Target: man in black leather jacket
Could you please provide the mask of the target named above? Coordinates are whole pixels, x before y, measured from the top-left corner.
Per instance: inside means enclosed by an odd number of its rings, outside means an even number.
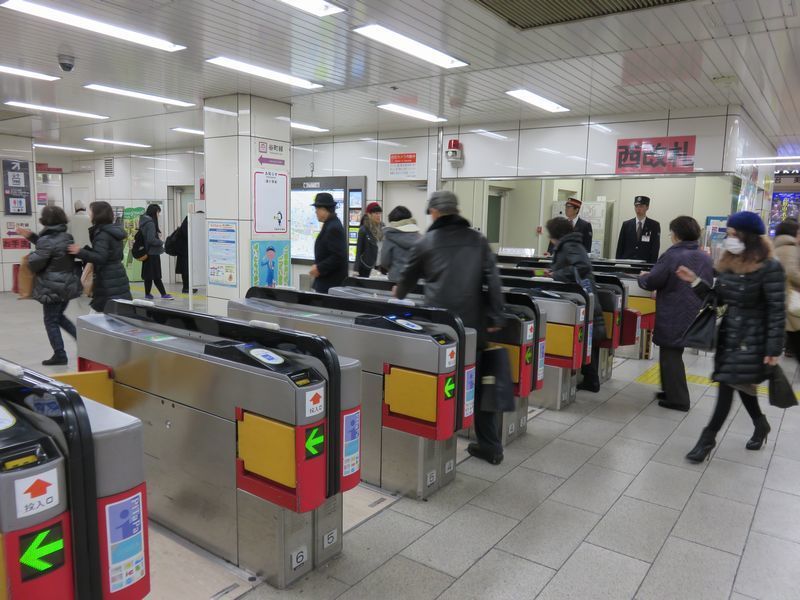
[[[402,300],[414,287],[420,278],[424,279],[425,300],[428,305],[447,309],[461,318],[465,326],[477,329],[478,352],[486,348],[486,332],[498,329],[505,323],[502,313],[503,300],[500,280],[494,257],[487,240],[481,233],[471,228],[470,223],[459,214],[457,197],[450,191],[437,191],[432,194],[428,202],[428,212],[434,221],[425,235],[410,251],[407,263],[396,286],[395,295]],[[500,436],[501,413],[482,411],[478,397],[475,415],[475,429],[478,443],[469,445],[470,454],[499,465],[504,455]],[[488,304],[484,302],[483,285],[489,287]]]

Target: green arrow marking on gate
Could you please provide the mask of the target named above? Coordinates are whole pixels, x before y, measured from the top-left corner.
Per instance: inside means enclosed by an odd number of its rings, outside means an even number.
[[[63,538],[54,541],[44,545],[42,544],[52,530],[48,529],[39,533],[20,558],[20,563],[38,571],[45,571],[54,565],[42,559],[65,548]]]
[[[526,351],[525,357],[525,361],[527,365],[532,363],[533,353],[532,347],[528,347]]]
[[[311,457],[320,455],[321,450],[321,446],[324,442],[324,433],[320,433],[320,427],[316,427],[306,433],[306,438],[305,447],[307,455]]]
[[[445,381],[444,390],[446,399],[450,399],[454,396],[455,388],[455,382],[453,377],[448,377]]]

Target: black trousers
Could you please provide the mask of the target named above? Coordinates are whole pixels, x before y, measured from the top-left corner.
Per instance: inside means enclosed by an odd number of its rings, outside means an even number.
[[[791,351],[794,356],[796,360],[800,361],[800,331],[786,331],[786,347]]]
[[[734,388],[724,383],[720,383],[719,388],[719,393],[713,414],[707,428],[715,434],[720,431],[730,411],[732,403]],[[740,398],[749,415],[754,422],[759,418],[763,416],[759,406],[757,397],[739,391]]]
[[[142,277],[144,281],[145,294],[150,296],[153,284],[155,285],[161,295],[166,295],[166,291],[162,281],[162,273],[160,256],[156,255],[149,255],[147,259],[142,265]]]
[[[666,395],[666,399],[669,403],[688,408],[690,407],[690,399],[684,363],[682,357],[685,348],[671,348],[662,346],[659,350],[659,362],[661,382],[662,389]]]
[[[582,386],[583,385],[597,389],[600,387],[599,376],[599,365],[600,341],[595,339],[593,341],[591,356],[591,363],[581,367],[581,373],[583,376]]]
[[[495,455],[503,454],[503,448],[501,440],[502,417],[502,413],[496,412],[488,412],[476,410],[474,417],[474,427],[477,440],[481,448]]]

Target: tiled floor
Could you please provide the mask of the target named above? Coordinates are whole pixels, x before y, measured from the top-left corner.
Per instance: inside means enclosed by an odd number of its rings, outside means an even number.
[[[656,388],[632,381],[652,365],[651,361],[620,360],[614,377],[597,396],[581,392],[576,402],[560,413],[546,411],[532,420],[526,434],[506,448],[505,461],[497,468],[471,458],[460,464],[455,482],[423,503],[401,498],[345,534],[343,555],[284,592],[247,581],[246,575],[193,551],[159,530],[154,537],[153,598],[342,599],[370,598],[527,599],[784,599],[800,599],[800,408],[781,412],[761,402],[773,428],[766,448],[758,452],[745,451],[744,444],[753,430],[744,410],[737,401],[709,462],[693,466],[684,459],[713,409],[715,388],[692,384],[693,409],[687,414],[664,410],[652,401]],[[49,353],[37,305],[0,294],[4,328],[0,356],[34,367]],[[689,373],[708,376],[711,364],[707,357],[686,356]],[[796,361],[786,359],[783,365],[791,379],[797,381]],[[181,581],[191,581],[191,595],[179,592]],[[71,315],[88,310],[78,303],[69,310]],[[180,579],[169,575],[170,569],[183,573]]]

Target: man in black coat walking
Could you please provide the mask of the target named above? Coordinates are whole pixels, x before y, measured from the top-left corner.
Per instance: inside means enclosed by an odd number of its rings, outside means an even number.
[[[313,289],[319,293],[328,293],[330,288],[340,285],[348,277],[348,249],[346,233],[342,224],[335,211],[336,205],[334,198],[330,193],[324,192],[316,194],[314,204],[317,218],[323,225],[315,241],[314,252],[314,262],[309,273],[314,278]]]
[[[634,200],[634,206],[636,217],[627,221],[623,222],[619,236],[616,254],[616,259],[629,260],[640,260],[649,263],[656,263],[660,250],[660,224],[656,221],[646,217],[650,202],[650,198],[646,196],[636,196]]]

